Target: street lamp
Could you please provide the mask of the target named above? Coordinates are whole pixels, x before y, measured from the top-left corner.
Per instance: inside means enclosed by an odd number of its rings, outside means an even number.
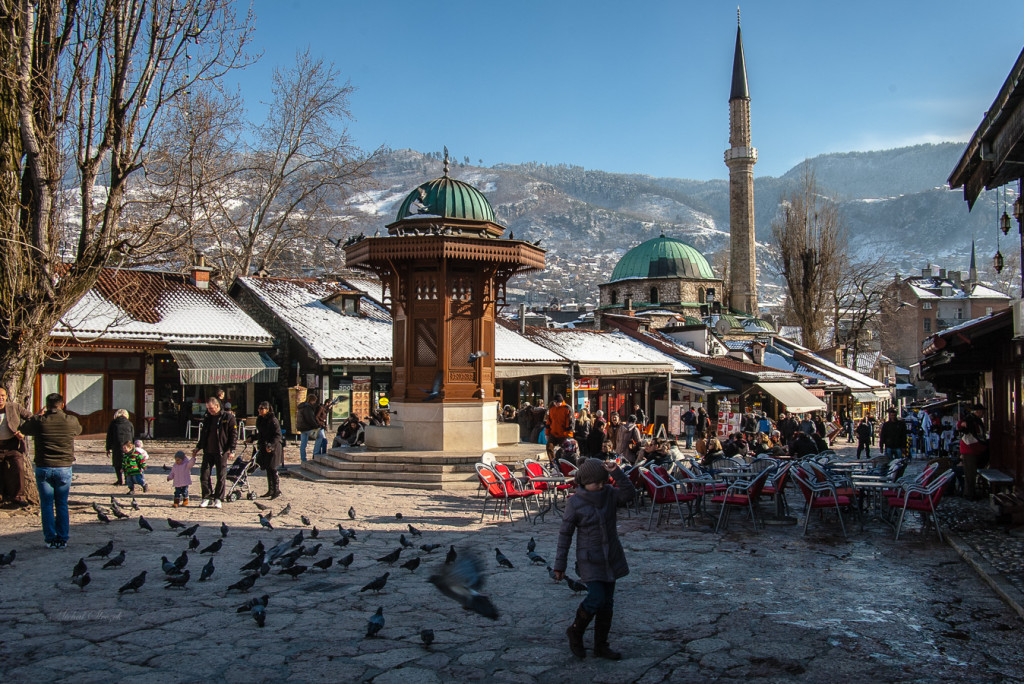
[[[997,274],[1001,273],[1005,265],[1005,261],[1003,256],[999,250],[993,257],[993,266]]]

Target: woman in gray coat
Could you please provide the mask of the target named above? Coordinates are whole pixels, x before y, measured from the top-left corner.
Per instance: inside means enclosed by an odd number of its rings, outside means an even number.
[[[268,492],[261,497],[275,499],[280,496],[280,478],[277,471],[283,464],[283,447],[280,423],[271,410],[269,402],[263,402],[257,407],[256,436],[257,446],[256,463],[267,472]]]
[[[594,656],[616,660],[622,656],[609,647],[608,640],[613,613],[613,599],[616,580],[628,574],[629,570],[616,530],[617,506],[632,499],[635,493],[634,487],[614,462],[605,462],[592,458],[584,460],[575,474],[576,492],[567,502],[559,535],[553,571],[557,581],[563,579],[573,535],[577,534],[576,549],[577,563],[581,581],[586,584],[588,593],[578,608],[574,622],[567,630],[571,652],[578,657],[585,657],[583,635],[591,620],[596,617],[594,633]],[[615,486],[607,485],[609,476],[615,480]]]

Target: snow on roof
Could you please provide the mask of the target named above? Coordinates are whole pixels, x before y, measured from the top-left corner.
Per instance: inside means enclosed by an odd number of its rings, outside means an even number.
[[[125,340],[174,344],[205,345],[246,343],[256,346],[269,346],[273,344],[273,336],[248,315],[225,293],[211,284],[207,290],[198,288],[183,274],[125,269],[104,269],[96,285],[80,299],[51,331],[51,336],[91,342],[99,340]]]
[[[790,340],[782,338],[775,338],[772,343],[786,351],[786,347],[793,353],[795,359],[798,352],[802,355],[797,360],[805,365],[812,366],[815,371],[824,375],[830,380],[841,384],[855,391],[883,388],[883,384],[863,374],[831,362],[815,354],[810,350]]]
[[[941,297],[929,291],[912,283],[908,283],[909,286],[913,294],[919,299],[938,299]]]
[[[306,347],[321,363],[340,362],[377,362],[390,364],[392,355],[392,327],[390,321],[372,317],[349,315],[339,312],[320,301],[346,288],[338,283],[301,279],[244,277],[237,280],[271,310],[284,324],[296,339]]]
[[[648,345],[642,343],[621,332],[602,331],[582,329],[557,329],[529,327],[526,335],[539,344],[575,362],[586,364],[662,364],[670,367],[673,373],[695,373],[694,368]]]
[[[547,348],[536,343],[503,325],[499,322],[495,326],[495,364],[508,363],[552,363],[565,364],[568,360]]]
[[[856,362],[856,370],[861,373],[866,374],[870,374],[871,371],[879,361],[881,357],[881,352],[876,351],[874,352],[862,352],[858,354]]]
[[[972,288],[970,296],[973,298],[987,298],[1004,299],[1008,300],[1012,298],[1004,293],[979,283]]]

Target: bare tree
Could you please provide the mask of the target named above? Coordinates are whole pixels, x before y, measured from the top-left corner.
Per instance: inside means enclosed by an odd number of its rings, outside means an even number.
[[[1021,265],[1020,252],[1010,249],[1004,256],[1004,266],[1000,273],[996,271],[991,259],[986,260],[986,266],[983,271],[984,279],[991,284],[994,289],[1014,297],[1021,294]]]
[[[370,185],[372,170],[382,150],[366,155],[353,144],[345,124],[350,118],[349,99],[354,87],[343,81],[334,65],[300,52],[291,68],[274,70],[272,86],[273,96],[265,122],[249,130],[231,114],[240,108],[231,98],[209,92],[195,99],[181,121],[190,121],[182,137],[171,131],[163,150],[169,165],[163,192],[177,207],[176,213],[190,238],[188,260],[201,253],[219,270],[219,277],[226,283],[257,268],[292,272],[315,269],[325,261],[332,263],[341,257],[336,245],[349,218],[343,207],[345,199]]]
[[[787,306],[794,322],[801,330],[803,344],[815,350],[822,343],[821,334],[827,327],[827,318],[832,298],[832,292],[837,288],[846,253],[846,231],[836,202],[819,194],[813,171],[806,166],[801,187],[782,200],[782,209],[771,225],[772,239],[771,259],[776,272],[784,278],[787,290]]]
[[[885,265],[879,260],[869,262],[851,263],[844,257],[835,289],[831,291],[832,303],[832,318],[833,338],[837,344],[845,343],[850,353],[850,366],[855,369],[858,357],[880,317],[885,290],[889,282],[887,278]]]
[[[0,382],[17,398],[25,400],[44,357],[50,331],[60,318],[92,287],[111,255],[159,242],[155,226],[130,219],[131,182],[145,166],[147,146],[164,121],[169,107],[196,81],[214,80],[246,61],[245,50],[252,28],[252,16],[236,17],[232,0],[0,0],[0,239],[4,244],[5,266],[0,282]]]

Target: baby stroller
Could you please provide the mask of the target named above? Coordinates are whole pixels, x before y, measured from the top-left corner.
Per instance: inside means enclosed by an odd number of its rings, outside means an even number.
[[[240,500],[243,496],[251,501],[256,498],[256,492],[251,488],[248,477],[258,469],[255,457],[256,450],[254,446],[250,458],[247,462],[242,455],[237,456],[225,475],[230,485],[224,499],[229,502]]]

